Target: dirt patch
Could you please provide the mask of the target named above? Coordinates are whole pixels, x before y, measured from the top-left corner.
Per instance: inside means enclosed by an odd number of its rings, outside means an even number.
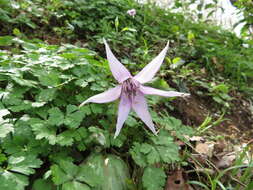
[[[241,138],[245,138],[244,137],[250,140],[253,136],[253,115],[251,110],[250,109],[251,106],[250,101],[249,101],[241,96],[240,94],[236,94],[234,95],[234,99],[232,102],[233,106],[232,107],[231,114],[230,114],[225,117],[229,118],[229,120],[225,122],[224,123],[224,124],[229,126],[234,125],[239,131],[242,136]]]
[[[177,113],[176,114],[177,116],[179,112],[180,118],[184,124],[192,126],[198,126],[204,121],[208,114],[208,110],[206,106],[200,102],[198,98],[193,95],[192,94],[189,98],[183,99],[177,99],[172,103],[175,108]]]
[[[221,134],[232,139],[235,138],[238,140],[245,140],[247,141],[252,139],[253,133],[253,116],[250,109],[250,102],[243,98],[237,95],[231,103],[232,103],[232,107],[229,114],[225,114],[224,118],[228,119],[213,127],[212,131],[217,134]],[[207,99],[191,93],[191,97],[184,99],[177,99],[172,103],[175,108],[175,112],[171,114],[178,117],[182,120],[184,124],[192,126],[200,126],[208,115],[212,116],[214,120],[218,119],[217,113],[213,111],[215,102],[213,102],[211,98]],[[216,111],[218,111],[219,108],[216,108]]]

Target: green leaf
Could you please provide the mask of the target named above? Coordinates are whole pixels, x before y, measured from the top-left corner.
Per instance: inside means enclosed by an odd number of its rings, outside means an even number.
[[[40,153],[46,154],[48,150],[47,147],[48,143],[46,143],[46,141],[41,142],[35,139],[35,137],[30,126],[30,118],[28,115],[24,115],[15,122],[13,135],[8,135],[8,136],[4,138],[3,143],[1,144],[5,150],[5,152],[11,155],[15,156],[19,156],[20,152],[21,152],[28,155],[37,155]],[[35,122],[39,122],[42,120],[38,120]]]
[[[49,142],[49,144],[53,145],[55,144],[57,139],[56,138],[56,130],[47,125],[45,121],[38,119],[32,118],[29,122],[32,128],[32,129],[36,136],[36,139],[40,139],[39,140],[44,138],[48,140]]]
[[[36,100],[39,102],[46,102],[51,101],[55,98],[56,94],[56,89],[54,88],[50,88],[46,89],[42,89],[38,95],[36,96]]]
[[[152,147],[151,151],[148,153],[147,158],[147,162],[150,164],[152,164],[160,162],[160,157],[155,147]]]
[[[128,189],[127,186],[127,181],[129,181],[129,173],[128,168],[124,161],[122,160],[118,157],[114,155],[113,155],[91,154],[93,155],[89,156],[85,163],[80,166],[82,168],[77,176],[77,180],[82,182],[88,184],[95,189],[116,190],[123,190]]]
[[[61,160],[56,166],[56,164],[51,166],[52,177],[53,182],[57,185],[60,185],[66,182],[74,179],[78,171],[78,166],[75,165],[71,162],[63,160]]]
[[[170,136],[167,131],[162,130],[160,131],[158,136],[153,136],[150,138],[156,146],[157,145],[169,145],[174,143],[173,141],[173,137]]]
[[[38,50],[39,46],[38,48],[38,44],[27,42],[29,41],[22,41],[21,44],[24,49],[29,51],[30,50],[35,51],[33,50]]]
[[[130,153],[136,164],[142,167],[156,163],[161,162],[161,161],[165,163],[173,163],[180,160],[179,154],[179,150],[178,145],[174,143],[173,139],[169,134],[167,131],[161,130],[160,131],[158,135],[159,136],[154,136],[150,137],[151,142],[148,144],[149,143],[145,143],[139,144],[141,143],[134,142],[134,146],[131,148]]]
[[[0,180],[0,189],[9,190],[24,190],[24,187],[28,185],[28,177],[25,176],[17,173],[13,173],[6,170],[5,171],[1,171]]]
[[[61,133],[62,134],[57,135],[56,142],[58,144],[62,146],[70,146],[72,145],[74,140],[73,138],[75,134],[75,132],[71,130],[68,130]]]
[[[18,28],[14,28],[13,30],[13,34],[16,36],[21,36],[22,34]]]
[[[146,143],[144,143],[141,145],[140,152],[141,152],[145,154],[147,154],[151,151],[153,147],[150,145]]]
[[[116,138],[110,138],[111,145],[113,146],[120,147],[118,148],[122,147],[127,139],[127,136],[126,136],[122,134]]]
[[[195,36],[193,32],[191,31],[189,31],[187,36],[188,42],[189,43],[191,43],[195,38]]]
[[[27,155],[24,153],[18,153],[20,154],[15,154],[15,156],[10,156],[8,161],[9,165],[8,166],[9,170],[13,171],[27,175],[33,174],[35,172],[34,168],[38,168],[41,166],[42,162],[42,161],[37,158],[33,155]]]
[[[18,84],[22,86],[32,87],[36,87],[36,86],[38,83],[34,81],[30,80],[22,79],[24,78],[18,77],[13,76],[10,78]]]
[[[155,145],[154,146],[155,148],[158,152],[162,161],[166,163],[173,163],[180,160],[179,152],[179,148],[177,144],[173,141],[173,138],[169,135],[167,131],[161,130],[158,135],[159,136],[155,136],[151,137],[151,139]]]
[[[53,181],[56,185],[62,185],[62,189],[65,190],[90,190],[90,186],[94,186],[94,184],[98,184],[99,178],[97,173],[95,172],[99,171],[97,167],[99,167],[97,164],[95,168],[94,169],[94,165],[85,165],[77,166],[72,163],[72,162],[64,160],[60,160],[58,164],[51,166],[52,177]],[[99,173],[102,174],[103,176],[103,173]],[[102,164],[103,166],[103,161]]]
[[[229,91],[229,86],[228,86],[225,84],[218,84],[220,85],[213,86],[211,90],[213,92],[221,92],[227,94]]]
[[[93,85],[89,88],[93,91],[103,91],[104,90],[104,86],[103,88],[100,84],[94,83],[91,84]]]
[[[174,143],[169,144],[171,145],[163,146],[156,146],[156,150],[157,149],[161,159],[162,159],[163,162],[168,163],[175,163],[176,161],[180,161],[179,150],[178,146]]]
[[[75,128],[79,127],[79,126],[81,123],[85,115],[82,111],[77,111],[75,112],[74,112],[67,114],[65,118],[64,123],[66,125],[70,128]]]
[[[246,188],[245,186],[245,190],[249,190],[253,189],[253,181],[251,181],[250,183],[249,181],[249,185],[248,183]]]
[[[138,122],[133,116],[129,115],[126,121],[126,124],[130,126],[130,127],[134,127],[134,126],[138,125]]]
[[[80,79],[78,80],[74,83],[78,86],[79,86],[83,88],[87,86],[88,84],[88,82],[87,81],[83,79]]]
[[[50,169],[51,169],[52,175],[53,179],[52,177],[53,182],[57,185],[60,185],[67,181],[72,179],[71,176],[69,176],[61,169],[59,165],[52,165]]]
[[[51,87],[58,86],[56,85],[60,84],[60,80],[59,75],[60,75],[59,73],[51,72],[43,72],[45,73],[41,73],[41,75],[39,77],[39,81],[40,81],[42,85]]]
[[[5,105],[18,105],[22,103],[23,94],[25,91],[23,89],[19,88],[18,89],[14,89],[9,92],[7,92],[2,95],[3,97],[3,99],[2,100]]]
[[[179,57],[177,57],[172,60],[172,64],[170,66],[171,69],[175,69],[179,67],[185,63],[185,61]]]
[[[0,118],[0,138],[3,138],[7,136],[10,132],[14,132],[14,129],[12,124],[8,123],[6,123],[6,120],[1,120]]]
[[[176,133],[177,137],[181,139],[185,135],[191,136],[194,135],[195,132],[191,127],[183,125],[181,121],[180,120],[170,116],[164,115],[161,117],[163,118],[159,117],[159,119],[155,121],[166,128],[164,129],[171,131],[172,131]]]
[[[64,183],[62,187],[62,190],[91,190],[88,185],[75,181],[71,181],[71,182]]]
[[[66,112],[67,115],[74,112],[74,111],[78,110],[78,107],[74,105],[67,105]]]
[[[6,155],[1,153],[1,148],[0,150],[0,164],[1,164],[7,160],[7,159]]]
[[[110,145],[110,136],[108,131],[106,130],[101,129],[97,127],[89,127],[88,131],[91,133],[92,134],[90,134],[88,139],[86,139],[86,142],[94,142],[105,147],[109,147]]]
[[[215,101],[218,103],[222,104],[225,103],[220,97],[216,96],[214,96],[213,99]]]
[[[102,114],[103,112],[103,107],[99,104],[91,104],[90,106],[93,113],[96,114]]]
[[[32,106],[30,101],[25,100],[23,101],[18,105],[12,106],[9,107],[9,108],[11,111],[16,112],[20,112],[21,111],[30,109]]]
[[[58,56],[60,56],[67,59],[74,59],[76,56],[76,54],[72,53],[63,53]]]
[[[86,128],[82,127],[81,127],[77,129],[76,129],[74,134],[74,138],[78,141],[81,141],[87,138],[88,134],[89,135]]]
[[[55,107],[51,108],[49,111],[48,109],[49,116],[48,120],[48,124],[53,125],[60,126],[64,121],[64,116],[60,109],[58,107]]]
[[[103,159],[100,157],[93,157],[92,155],[90,156],[89,156],[87,161],[85,164],[81,164],[80,166],[80,170],[77,176],[77,180],[88,184],[93,187],[101,185],[103,181],[103,176],[100,175],[103,173]],[[95,167],[92,166],[97,166]],[[88,171],[90,172],[87,172]]]
[[[53,190],[53,185],[50,181],[42,179],[38,179],[34,181],[32,188],[32,190]]]
[[[14,42],[12,41],[14,37],[10,36],[0,36],[0,46],[8,46],[12,44]]]
[[[144,173],[142,179],[143,185],[146,190],[163,190],[165,184],[166,179],[165,181],[166,176],[164,170],[160,168],[151,167],[147,167],[146,169],[145,167]]]
[[[145,155],[141,153],[141,144],[136,142],[134,142],[134,146],[130,149],[130,153],[136,164],[142,167],[145,167],[147,164],[146,156]]]

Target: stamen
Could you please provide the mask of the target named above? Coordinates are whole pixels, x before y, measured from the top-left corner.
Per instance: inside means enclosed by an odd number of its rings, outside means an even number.
[[[139,82],[131,78],[128,79],[123,82],[123,83],[122,87],[123,91],[128,97],[131,102],[133,102],[133,100],[136,95],[137,90],[138,90],[140,85]]]

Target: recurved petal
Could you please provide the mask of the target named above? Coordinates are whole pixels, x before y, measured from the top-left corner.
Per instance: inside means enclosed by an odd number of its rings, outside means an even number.
[[[139,91],[138,91],[132,103],[132,107],[133,109],[140,118],[148,127],[156,136],[157,133],[155,129],[154,124],[153,124],[151,116],[148,110],[148,106],[143,93]]]
[[[141,85],[140,87],[140,91],[144,94],[149,95],[157,95],[167,97],[179,97],[177,96],[184,97],[191,95],[187,93],[183,93],[174,91],[166,91],[153,88]]]
[[[166,55],[167,51],[169,47],[169,42],[168,42],[165,48],[161,51],[159,55],[153,59],[150,63],[143,68],[134,78],[142,84],[143,84],[150,81],[155,75],[159,69]]]
[[[122,94],[120,98],[120,101],[118,111],[118,116],[117,120],[116,131],[114,137],[115,139],[118,136],[124,123],[127,118],[131,108],[131,103],[128,97],[123,93]]]
[[[104,92],[93,96],[89,98],[81,104],[80,105],[79,107],[83,106],[85,104],[90,102],[97,103],[104,103],[111,102],[119,98],[121,93],[121,90],[122,86],[120,85],[117,86],[108,90]]]
[[[121,83],[125,80],[131,77],[131,75],[129,71],[127,70],[125,66],[121,64],[117,58],[115,57],[110,48],[105,39],[104,40],[103,38],[106,49],[106,53],[110,68],[112,74],[116,80],[120,83]]]

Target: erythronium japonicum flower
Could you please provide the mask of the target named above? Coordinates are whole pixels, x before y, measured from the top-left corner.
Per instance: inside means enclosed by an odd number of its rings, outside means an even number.
[[[119,98],[120,100],[118,111],[118,115],[115,134],[114,139],[118,136],[125,121],[126,120],[131,109],[133,109],[140,118],[148,127],[154,134],[157,134],[148,109],[147,103],[145,99],[144,95],[156,95],[168,97],[174,97],[178,96],[183,97],[188,96],[189,94],[172,91],[165,91],[149,87],[142,85],[152,80],[156,73],[159,69],[166,55],[167,51],[169,47],[169,41],[166,46],[160,53],[157,57],[156,57],[147,65],[135,76],[132,76],[128,70],[123,66],[113,54],[109,46],[105,40],[104,41],[105,47],[110,69],[112,74],[119,84],[115,87],[108,90],[104,92],[91,97],[84,101],[80,106],[90,102],[95,103],[106,103],[111,102]]]
[[[128,14],[133,17],[136,15],[136,10],[135,9],[131,9],[127,11],[127,15]]]

